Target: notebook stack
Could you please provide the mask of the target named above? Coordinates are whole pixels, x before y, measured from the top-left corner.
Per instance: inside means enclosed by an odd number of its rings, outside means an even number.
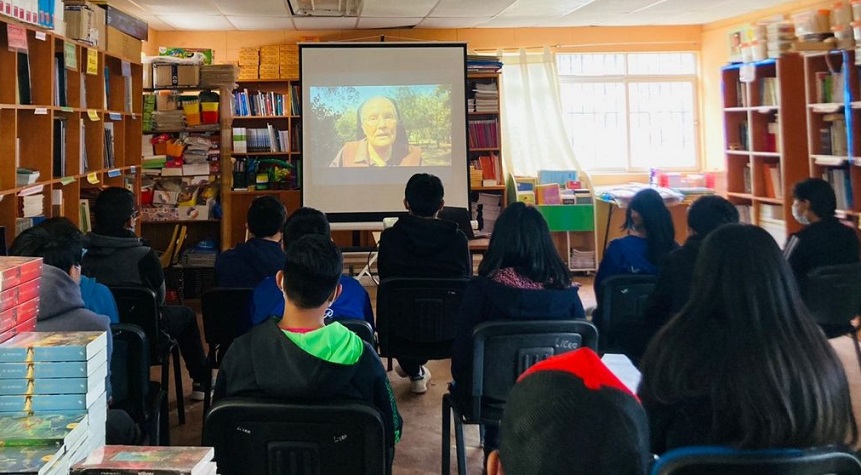
[[[144,474],[175,475],[216,475],[216,464],[213,460],[214,450],[210,447],[159,447],[125,446],[103,446],[88,456],[86,460],[72,466],[71,474],[102,475],[133,475]]]
[[[63,420],[69,432],[61,438],[56,435],[48,441],[36,436],[26,439],[31,447],[54,446],[53,456],[40,459],[43,463],[36,471],[24,473],[60,473],[105,443],[107,409],[106,384],[108,375],[107,336],[106,332],[27,332],[18,335],[0,345],[0,441],[7,437],[4,424],[19,424],[23,427],[53,427],[57,433]],[[32,459],[32,454],[20,450],[0,455],[0,460],[14,460],[21,463]],[[5,447],[13,448],[7,441]],[[54,471],[55,464],[59,471]]]
[[[6,341],[20,332],[34,331],[39,302],[39,295],[42,264],[41,258],[23,257],[0,257],[0,342]]]

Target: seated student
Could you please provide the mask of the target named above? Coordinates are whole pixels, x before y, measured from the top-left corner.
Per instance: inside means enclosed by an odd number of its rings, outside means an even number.
[[[309,234],[289,244],[283,269],[277,273],[276,279],[286,302],[281,321],[269,319],[234,341],[223,359],[215,387],[215,399],[236,396],[248,396],[300,401],[342,399],[352,399],[364,402],[379,410],[386,429],[387,446],[392,454],[402,429],[402,422],[382,363],[372,347],[338,322],[324,325],[325,311],[338,298],[343,264],[341,253],[328,236]]]
[[[112,393],[110,367],[113,345],[109,318],[105,315],[95,313],[85,307],[78,282],[81,276],[81,265],[84,237],[80,230],[67,218],[58,217],[47,219],[38,225],[24,231],[16,237],[9,251],[12,256],[42,257],[43,261],[42,273],[40,281],[40,302],[35,331],[104,331],[107,335],[107,348],[108,372],[105,383],[106,398],[111,401]],[[134,422],[126,412],[119,410],[109,410],[106,429],[107,444],[134,444],[139,436]]]
[[[630,235],[612,240],[605,251],[594,280],[594,286],[598,307],[593,315],[593,321],[601,332],[604,328],[600,313],[602,286],[607,279],[615,275],[626,274],[654,275],[658,273],[660,263],[668,253],[678,247],[674,239],[674,225],[669,211],[659,193],[651,188],[646,188],[636,193],[627,207],[623,229],[628,231]]]
[[[690,295],[695,262],[702,243],[706,236],[723,224],[739,223],[739,213],[733,204],[720,196],[705,196],[698,199],[689,207],[687,215],[689,236],[684,245],[668,254],[662,263],[657,282],[648,300],[644,316],[650,330],[649,338],[669,321],[671,317],[678,313],[687,301]]]
[[[643,475],[648,473],[650,463],[648,422],[644,411],[636,397],[601,361],[593,351],[586,347],[547,359],[534,365],[521,375],[509,394],[501,424],[501,443],[499,449],[490,454],[487,461],[487,475],[515,474],[526,475],[608,474]]]
[[[856,232],[851,228],[840,223],[834,215],[836,208],[836,196],[831,186],[827,181],[817,178],[811,178],[794,184],[792,212],[796,220],[805,227],[800,231],[791,235],[784,248],[784,254],[795,276],[800,288],[804,287],[809,272],[817,267],[855,263],[859,262],[859,242]]]
[[[374,329],[374,318],[372,305],[368,293],[357,280],[347,275],[342,275],[340,279],[341,293],[329,309],[332,317],[342,318],[365,319]],[[251,304],[251,325],[255,326],[271,317],[282,318],[285,304],[282,292],[278,286],[274,275],[265,279],[254,288]],[[331,230],[325,214],[315,209],[307,207],[302,207],[293,212],[286,221],[283,230],[283,242],[289,244],[306,235],[314,234],[330,238]]]
[[[507,207],[499,217],[487,251],[479,267],[478,274],[467,286],[456,321],[456,336],[452,353],[452,393],[463,405],[467,404],[472,381],[472,333],[480,323],[497,320],[564,320],[585,318],[584,308],[578,295],[578,286],[572,285],[569,271],[559,255],[552,241],[547,223],[537,209],[518,201]],[[484,448],[488,451],[498,446],[496,428],[487,426]]]
[[[82,272],[89,277],[94,277],[107,286],[141,286],[153,289],[161,306],[161,328],[178,341],[181,353],[193,382],[191,397],[195,400],[203,400],[204,381],[210,377],[205,361],[205,356],[195,313],[188,307],[163,305],[165,294],[164,273],[158,258],[152,249],[144,245],[139,237],[134,234],[134,222],[138,216],[134,193],[124,188],[113,187],[102,190],[94,204],[95,225],[93,231],[87,234],[88,250],[82,261]]]
[[[412,176],[406,184],[404,205],[409,214],[401,218],[390,228],[383,231],[380,238],[377,266],[381,281],[390,277],[435,277],[439,278],[469,276],[472,270],[472,263],[467,239],[456,223],[437,219],[437,215],[444,205],[444,189],[439,177],[425,173],[420,173]],[[411,391],[416,394],[425,394],[431,376],[424,361],[400,358],[396,370],[401,377],[409,377],[411,381]]]
[[[217,286],[239,288],[253,288],[265,278],[273,275],[283,267],[284,255],[281,243],[282,231],[287,215],[286,207],[274,196],[261,196],[254,200],[248,210],[246,226],[252,237],[247,242],[239,244],[232,249],[223,252],[217,257],[215,267]]]
[[[658,455],[674,448],[693,445],[725,445],[746,449],[760,449],[784,447],[807,448],[816,446],[854,444],[857,436],[846,377],[841,364],[801,300],[792,273],[772,237],[763,229],[749,225],[727,224],[712,232],[703,243],[696,264],[691,298],[679,314],[668,323],[650,343],[641,364],[642,376],[639,394],[650,421],[652,451]]]

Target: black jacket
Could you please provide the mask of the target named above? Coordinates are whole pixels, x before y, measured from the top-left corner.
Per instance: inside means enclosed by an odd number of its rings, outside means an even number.
[[[82,273],[87,276],[95,278],[101,283],[107,286],[143,286],[155,290],[159,302],[164,302],[165,288],[164,274],[160,261],[152,249],[144,245],[141,239],[132,232],[127,230],[122,230],[113,235],[96,234],[91,232],[87,234],[87,252],[82,259]]]
[[[380,279],[391,277],[449,277],[470,276],[472,267],[467,238],[454,222],[408,215],[398,219],[395,225],[383,232],[380,239],[377,265]]]
[[[246,242],[239,244],[234,248],[223,252],[217,257],[215,267],[217,285],[222,287],[243,288],[254,288],[266,277],[273,276],[284,267],[285,256],[281,243],[257,238],[253,238]]]
[[[302,349],[285,335],[275,320],[270,319],[235,340],[228,350],[220,367],[214,391],[214,399],[236,396],[258,397],[289,400],[294,402],[328,400],[354,400],[365,403],[379,410],[385,427],[388,447],[392,448],[403,426],[383,365],[373,348],[366,343],[362,343],[364,350],[356,363],[351,365],[334,363],[320,358]],[[341,327],[352,338],[359,338],[345,328]]]
[[[683,246],[669,253],[664,259],[659,271],[656,284],[648,300],[644,315],[646,324],[652,336],[675,315],[686,304],[691,292],[691,287],[695,264],[703,240],[700,236],[694,235],[689,237]]]
[[[855,231],[851,228],[842,224],[835,217],[829,217],[809,225],[800,231],[791,235],[784,249],[784,253],[800,287],[806,284],[807,274],[816,267],[855,263],[859,261],[859,241]]]

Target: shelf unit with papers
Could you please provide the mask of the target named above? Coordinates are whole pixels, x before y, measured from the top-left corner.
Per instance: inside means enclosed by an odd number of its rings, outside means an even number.
[[[275,196],[291,211],[301,206],[300,176],[302,164],[301,157],[301,124],[299,95],[300,85],[298,80],[286,79],[268,80],[264,79],[238,80],[238,87],[232,92],[229,125],[232,140],[229,146],[229,160],[225,160],[223,169],[233,171],[224,175],[225,184],[223,191],[224,224],[222,230],[222,249],[228,249],[245,240],[244,225],[248,208],[255,198],[265,195]],[[274,169],[285,169],[279,162],[286,162],[290,171],[286,180],[272,181],[283,176],[283,172],[268,172]],[[256,171],[270,179],[265,184],[257,181],[257,173],[252,173],[253,164],[264,167]]]
[[[140,136],[141,126],[141,102],[142,72],[141,64],[124,60],[76,41],[1,17],[0,29],[22,28],[27,41],[27,53],[9,51],[8,34],[0,36],[0,225],[7,229],[7,240],[11,241],[20,230],[45,217],[64,216],[79,226],[85,226],[89,202],[84,201],[91,191],[106,186],[129,186],[137,191],[140,162],[139,142],[127,138]],[[19,185],[18,169],[23,171]]]
[[[508,204],[508,197],[501,157],[501,147],[502,141],[500,125],[500,74],[496,72],[468,72],[467,77],[467,94],[468,98],[467,111],[467,158],[471,169],[479,170],[482,179],[470,179],[470,204],[473,219],[479,221],[479,228],[483,231],[492,231],[492,224],[488,225],[484,212],[479,213],[476,208],[483,194],[486,200],[498,200],[489,196],[498,196],[499,212]],[[496,214],[491,221],[495,222]]]
[[[770,232],[778,243],[783,244],[788,234],[801,228],[791,215],[791,186],[809,174],[809,164],[805,99],[803,92],[805,86],[803,57],[794,53],[787,53],[778,58],[752,63],[728,65],[721,69],[727,177],[727,197],[738,207],[743,219],[760,226]]]

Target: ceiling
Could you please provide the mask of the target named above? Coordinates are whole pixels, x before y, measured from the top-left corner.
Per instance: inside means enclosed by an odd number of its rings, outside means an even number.
[[[358,18],[309,17],[293,17],[285,0],[111,0],[111,5],[146,20],[155,30],[307,30],[340,29],[429,28],[503,28],[703,24],[782,4],[788,0],[366,0]]]

